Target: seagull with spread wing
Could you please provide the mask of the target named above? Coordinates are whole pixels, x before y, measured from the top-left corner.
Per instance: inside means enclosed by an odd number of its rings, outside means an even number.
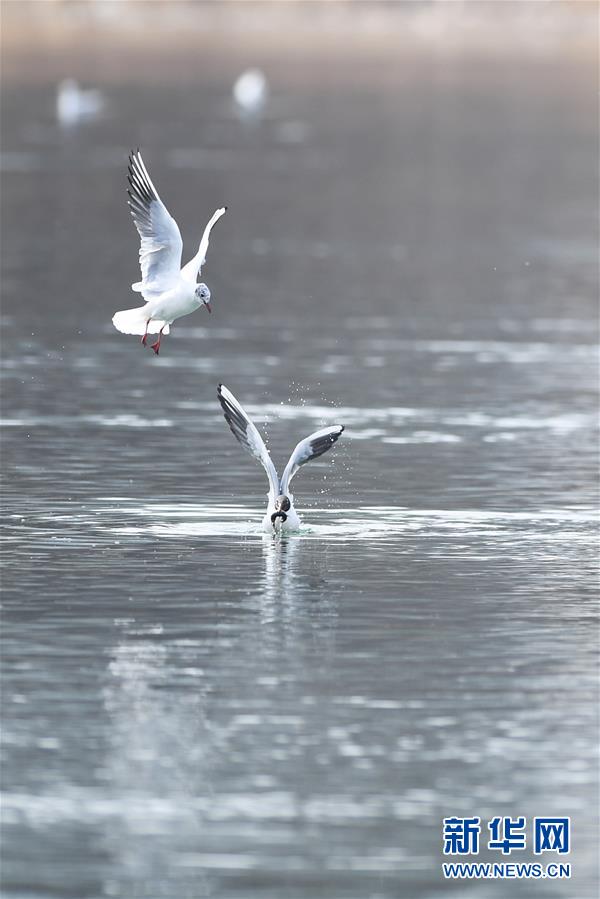
[[[197,253],[187,264],[180,269],[183,245],[179,227],[162,202],[149,176],[139,151],[130,153],[128,180],[130,185],[128,204],[141,240],[139,255],[142,280],[132,285],[133,290],[142,294],[146,305],[115,313],[112,322],[121,333],[142,335],[142,344],[146,347],[148,334],[158,333],[158,340],[151,346],[155,353],[159,353],[162,334],[168,334],[173,321],[196,310],[203,304],[210,313],[211,292],[205,283],[196,283],[206,256],[211,229],[226,211],[227,207],[217,209],[206,226]]]
[[[232,432],[243,447],[261,463],[267,474],[269,481],[268,508],[263,521],[263,529],[270,533],[299,529],[300,520],[293,506],[293,496],[289,491],[290,482],[301,466],[327,452],[336,442],[344,430],[344,425],[330,426],[315,432],[298,443],[287,464],[280,481],[268,451],[258,431],[239,402],[224,385],[219,385],[217,391],[219,400],[226,420]]]

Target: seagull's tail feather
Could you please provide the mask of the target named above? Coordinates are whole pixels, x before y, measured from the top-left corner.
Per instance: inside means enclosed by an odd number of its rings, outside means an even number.
[[[160,320],[150,320],[147,328],[148,317],[148,313],[145,306],[116,312],[112,320],[113,324],[118,331],[127,334],[142,335],[147,332],[149,334],[158,333],[162,328],[164,336],[169,334],[169,325]]]

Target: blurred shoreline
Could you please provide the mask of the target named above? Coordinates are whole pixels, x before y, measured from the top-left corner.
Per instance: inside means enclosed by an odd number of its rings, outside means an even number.
[[[209,63],[218,78],[224,57],[248,55],[285,63],[288,79],[309,81],[322,75],[311,73],[311,61],[334,60],[356,48],[356,77],[380,79],[382,68],[426,53],[448,61],[455,57],[479,62],[519,58],[541,63],[559,59],[570,62],[566,76],[598,64],[598,4],[584,0],[557,0],[547,3],[512,0],[503,3],[484,0],[439,0],[435,2],[398,2],[318,0],[224,0],[218,3],[199,0],[4,0],[1,6],[2,28],[2,73],[4,82],[37,83],[63,76],[67,54],[69,74],[108,82],[122,80],[178,78]]]

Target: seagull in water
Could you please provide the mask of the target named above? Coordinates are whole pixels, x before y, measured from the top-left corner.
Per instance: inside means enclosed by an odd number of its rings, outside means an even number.
[[[96,89],[82,89],[74,78],[66,78],[58,84],[56,96],[56,115],[60,125],[66,127],[74,126],[86,121],[91,121],[98,117],[104,106],[104,99],[102,93]]]
[[[223,385],[219,385],[217,391],[226,421],[235,437],[263,466],[269,479],[268,507],[263,522],[263,529],[269,533],[296,530],[300,527],[300,520],[293,506],[293,496],[289,491],[289,485],[292,479],[301,466],[327,452],[336,442],[344,430],[344,425],[336,425],[324,428],[303,439],[295,448],[287,464],[280,481],[268,451],[257,429],[233,394]]]
[[[114,325],[121,333],[142,335],[142,344],[146,347],[148,334],[158,333],[158,340],[151,345],[155,355],[159,353],[162,334],[169,334],[170,326],[176,319],[194,311],[203,305],[211,312],[211,292],[205,283],[195,283],[206,257],[211,229],[226,211],[227,207],[217,209],[206,226],[196,255],[180,270],[183,245],[179,227],[162,202],[150,178],[138,149],[130,154],[128,179],[130,186],[128,204],[141,240],[139,256],[143,281],[132,284],[132,290],[141,293],[146,302],[144,306],[117,312],[112,319]]]
[[[238,112],[244,117],[250,118],[259,116],[265,106],[268,96],[268,82],[263,72],[258,69],[248,69],[241,74],[234,83],[232,91]]]

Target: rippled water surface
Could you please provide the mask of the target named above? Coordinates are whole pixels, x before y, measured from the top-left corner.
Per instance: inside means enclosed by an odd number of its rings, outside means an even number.
[[[597,683],[596,294],[594,91],[527,69],[433,77],[425,60],[380,89],[346,84],[343,64],[300,86],[272,77],[272,105],[259,123],[239,122],[228,105],[229,77],[195,84],[107,83],[108,110],[101,121],[65,134],[52,121],[52,89],[5,87],[3,291],[4,473],[4,895],[9,899],[60,897],[295,899],[436,899],[440,894],[585,898],[595,896]],[[230,210],[214,232],[204,276],[214,294],[214,315],[199,312],[175,325],[158,358],[110,326],[113,311],[134,304],[137,243],[123,197],[127,150],[138,143],[190,250],[211,210],[226,201]],[[441,819],[451,815],[571,815],[574,829],[571,882],[445,883],[441,875]],[[293,483],[303,528],[283,541],[261,533],[267,486],[263,470],[233,441],[215,397],[220,380],[234,390],[265,434],[280,471],[297,440],[326,423],[345,423],[346,431],[332,453],[302,470]]]

